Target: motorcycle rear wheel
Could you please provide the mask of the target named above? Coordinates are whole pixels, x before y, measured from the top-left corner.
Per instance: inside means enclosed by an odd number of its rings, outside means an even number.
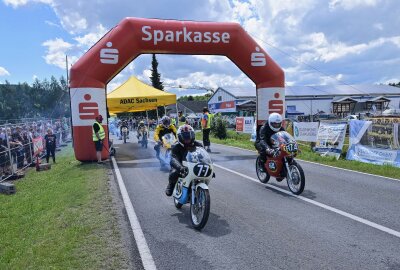
[[[289,166],[289,170],[288,174],[292,174],[291,175],[290,179],[287,175],[287,182],[289,190],[294,194],[297,195],[301,194],[303,192],[305,185],[305,177],[304,172],[301,166],[297,162],[293,160],[291,164]]]
[[[194,204],[190,203],[190,211],[191,221],[193,228],[197,230],[201,230],[206,224],[208,220],[210,209],[210,199],[209,190],[199,187],[195,193]]]
[[[270,176],[266,170],[264,165],[264,169],[262,169],[263,164],[261,164],[261,161],[259,155],[256,160],[256,173],[258,178],[261,183],[268,183]]]

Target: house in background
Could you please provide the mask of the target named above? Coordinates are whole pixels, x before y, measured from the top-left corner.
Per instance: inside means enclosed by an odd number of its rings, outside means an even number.
[[[331,114],[341,118],[354,114],[365,114],[380,115],[386,108],[396,109],[400,109],[400,88],[387,85],[325,85],[321,86],[286,86],[285,93],[286,117],[295,117],[302,115]],[[233,89],[218,88],[208,102],[208,106],[211,111],[226,113],[233,113],[240,116],[253,115],[256,110],[256,88],[249,89],[231,88]]]

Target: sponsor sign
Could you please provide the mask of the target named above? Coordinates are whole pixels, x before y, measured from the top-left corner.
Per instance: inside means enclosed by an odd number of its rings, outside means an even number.
[[[318,122],[294,122],[293,125],[293,132],[295,140],[311,142],[315,142],[317,141],[317,137],[319,124]]]
[[[347,124],[341,124],[327,123],[321,122],[318,131],[316,143],[315,151],[323,155],[333,155],[338,159],[342,151],[343,146],[346,132],[346,128]]]
[[[177,30],[168,30],[152,29],[151,26],[146,25],[142,27],[142,40],[147,42],[151,42],[156,45],[160,42],[172,42],[195,43],[212,43],[216,44],[221,43],[230,43],[230,34],[227,32],[222,32],[217,31],[213,32],[190,31],[187,27]]]
[[[346,159],[375,164],[380,165],[389,164],[400,167],[400,150],[398,137],[399,129],[399,125],[393,121],[358,121],[354,120],[350,122],[350,140],[351,144],[349,150],[348,150]]]
[[[73,126],[92,126],[94,122],[96,116],[100,114],[103,116],[103,119],[107,119],[106,106],[105,90],[101,88],[70,88],[71,103],[71,107],[72,119]]]
[[[284,119],[285,115],[285,88],[258,88],[257,91],[257,106],[258,124],[261,124],[268,119],[269,114],[274,113],[279,113]]]
[[[236,117],[236,131],[239,132],[251,134],[253,132],[254,118],[252,117]]]
[[[35,157],[36,156],[40,154],[43,150],[43,137],[39,136],[40,137],[34,138],[32,140],[34,152]]]
[[[236,112],[236,106],[235,101],[225,101],[227,102],[214,103],[208,104],[209,110],[214,113],[223,112]]]

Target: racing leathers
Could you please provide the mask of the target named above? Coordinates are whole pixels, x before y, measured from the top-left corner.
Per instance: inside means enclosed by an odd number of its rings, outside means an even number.
[[[156,152],[156,156],[159,160],[160,149],[162,142],[161,140],[164,135],[169,133],[173,133],[176,138],[177,134],[177,130],[175,126],[171,124],[168,128],[166,128],[161,124],[159,124],[156,128],[155,132],[154,133],[154,140],[156,143],[154,147],[154,149]]]
[[[123,131],[122,131],[124,127],[127,128],[127,137],[129,134],[129,128],[127,123],[125,122],[123,122],[120,127],[121,138],[123,135]]]
[[[185,158],[187,154],[190,149],[188,149],[183,146],[178,142],[172,146],[171,153],[171,162],[170,160],[171,170],[169,176],[169,183],[166,192],[167,196],[171,196],[174,187],[179,177],[179,176],[183,176],[187,175],[187,167],[183,166],[182,162]],[[203,147],[203,143],[196,141],[194,141],[193,146],[190,147],[192,148],[199,147]]]
[[[280,131],[284,131],[284,128],[282,127],[276,132],[271,129],[267,121],[264,125],[263,124],[257,133],[257,138],[255,142],[255,148],[259,151],[261,160],[264,164],[268,156],[273,156],[275,152],[275,148],[274,150],[271,143],[271,136]]]

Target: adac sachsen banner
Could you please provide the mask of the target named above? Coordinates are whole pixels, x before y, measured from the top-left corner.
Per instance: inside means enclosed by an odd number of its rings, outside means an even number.
[[[315,142],[317,141],[317,137],[319,124],[318,122],[294,122],[293,125],[293,132],[295,140],[311,142]]]
[[[252,117],[236,117],[236,132],[239,132],[251,134],[253,132],[254,118]]]
[[[346,132],[346,128],[347,124],[345,123],[331,123],[321,122],[318,131],[316,144],[315,151],[323,155],[333,155],[338,159],[342,151],[343,146]]]
[[[378,122],[374,118],[373,121],[366,121],[354,120],[350,121],[350,146],[347,153],[346,159],[351,160],[356,160],[362,162],[380,165],[389,164],[395,166],[400,167],[400,154],[399,131],[399,124],[394,122]]]

